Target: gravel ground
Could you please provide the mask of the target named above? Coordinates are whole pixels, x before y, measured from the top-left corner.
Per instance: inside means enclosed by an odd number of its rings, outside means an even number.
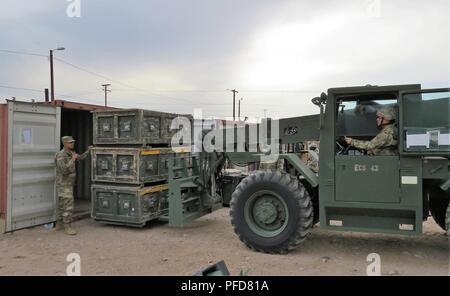
[[[369,253],[378,253],[381,257],[381,274],[386,275],[449,275],[449,240],[431,218],[425,223],[425,235],[415,237],[389,235],[325,231],[315,227],[310,237],[296,250],[286,255],[270,255],[251,251],[242,244],[234,233],[229,222],[228,209],[222,209],[192,223],[189,227],[182,229],[171,228],[160,222],[151,223],[143,229],[135,229],[123,227],[104,225],[89,219],[80,220],[74,224],[79,233],[76,237],[65,236],[62,231],[50,230],[40,227],[18,231],[11,234],[0,235],[0,275],[65,275],[67,265],[66,256],[70,253],[78,253],[81,257],[81,274],[86,275],[190,275],[220,260],[224,259],[232,275],[239,275],[241,271],[251,275],[365,275],[368,263],[366,259]]]

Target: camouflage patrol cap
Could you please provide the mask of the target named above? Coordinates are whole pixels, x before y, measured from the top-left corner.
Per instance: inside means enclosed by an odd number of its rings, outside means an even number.
[[[71,143],[75,142],[75,138],[74,140],[73,137],[69,136],[63,136],[61,139],[62,143]]]
[[[395,120],[396,117],[394,108],[390,107],[386,107],[388,108],[381,108],[381,109],[377,111],[376,115],[380,117],[382,117],[387,120]]]

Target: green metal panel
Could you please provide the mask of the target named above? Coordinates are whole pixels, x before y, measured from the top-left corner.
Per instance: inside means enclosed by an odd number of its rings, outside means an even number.
[[[186,152],[175,153],[171,148],[111,148],[97,147],[92,149],[92,181],[97,182],[132,184],[136,185],[164,181],[168,179],[168,161],[178,155],[190,154]]]
[[[91,215],[95,220],[111,224],[123,225],[141,227],[151,220],[157,219],[167,214],[168,210],[168,185],[159,185],[146,187],[132,186],[117,186],[98,184],[92,185],[92,210]]]
[[[186,117],[192,122],[192,115],[186,114],[178,114],[138,109],[131,109],[129,110],[117,110],[104,112],[94,112],[93,120],[94,124],[94,144],[98,145],[113,144],[139,145],[158,144],[166,145],[170,144],[172,137],[178,130],[170,130],[171,121],[178,116]]]
[[[365,156],[337,156],[336,161],[336,197],[334,201],[329,200],[321,205],[321,214],[325,220],[321,220],[321,226],[329,229],[355,231],[409,234],[413,235],[420,234],[422,230],[422,205],[421,160],[416,158],[409,159],[399,158],[395,156],[379,156],[375,157]],[[357,165],[355,173],[343,173],[347,180],[342,180],[340,165],[344,164]],[[378,169],[370,170],[373,165],[378,165]],[[362,176],[354,176],[360,172]],[[366,173],[369,168],[370,173]]]
[[[425,157],[423,160],[423,178],[426,179],[436,179],[447,180],[449,177],[450,160],[448,158],[442,157]]]
[[[399,184],[399,157],[395,156],[336,156],[336,201],[343,201],[373,202],[378,203],[400,203]]]
[[[224,162],[224,157],[211,153],[204,152],[192,155],[180,155],[175,158],[169,159],[169,180],[169,214],[161,218],[169,222],[169,226],[178,227],[182,227],[194,220],[222,207],[222,199],[217,194],[215,190],[215,179],[213,173],[219,171]]]
[[[336,98],[333,90],[328,90],[328,99],[325,106],[325,110],[320,132],[320,152],[319,165],[320,169],[319,176],[319,206],[320,226],[326,228],[327,224],[328,224],[326,212],[326,206],[333,206],[336,204],[335,199],[335,152],[336,130],[335,126],[336,118]]]
[[[320,119],[319,115],[309,115],[305,116],[290,118],[279,119],[279,133],[280,139],[282,144],[294,143],[298,143],[302,142],[307,141],[319,140],[320,136],[320,132],[319,127],[320,123]]]
[[[294,167],[309,183],[312,187],[317,187],[319,184],[319,180],[316,174],[305,164],[304,164],[296,154],[280,154],[280,157],[286,159],[290,164],[294,166]]]
[[[403,85],[399,85],[377,86],[373,86],[369,85],[365,86],[341,87],[328,89],[328,94],[333,93],[331,94],[338,95],[356,95],[361,94],[384,93],[398,93],[402,91],[421,90],[421,84],[405,84]]]
[[[422,159],[417,157],[401,157],[400,178],[401,201],[401,205],[406,209],[410,209],[415,211],[416,220],[415,223],[415,229],[416,234],[422,233],[423,211],[423,195],[422,182],[423,178],[422,169]]]
[[[422,220],[419,221],[416,216],[416,211],[412,209],[396,209],[394,208],[388,209],[369,207],[364,207],[364,205],[358,204],[358,205],[342,207],[325,207],[325,213],[327,220],[327,224],[321,224],[321,227],[331,230],[366,232],[387,233],[396,234],[417,235],[421,233],[422,229]]]
[[[320,136],[320,184],[319,189],[320,225],[325,228],[335,230],[413,234],[419,234],[422,230],[422,203],[421,172],[422,166],[421,159],[406,159],[394,157],[395,161],[390,163],[388,157],[354,156],[336,156],[337,123],[337,98],[346,95],[383,94],[398,95],[400,91],[420,89],[420,85],[400,85],[380,87],[373,86],[365,87],[335,88],[328,90],[328,97],[325,107],[325,113]],[[358,175],[339,166],[344,164],[349,165],[361,164],[366,166],[366,173]],[[382,165],[382,170],[388,173],[376,176],[374,171],[367,174],[367,170],[375,162]],[[370,176],[373,176],[375,180],[371,180]],[[414,183],[416,176],[418,181]]]

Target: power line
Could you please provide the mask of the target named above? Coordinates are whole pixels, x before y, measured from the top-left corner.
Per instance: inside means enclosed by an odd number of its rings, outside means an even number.
[[[56,60],[79,70],[87,73],[98,77],[110,81],[123,85],[127,87],[131,87],[121,82],[115,80],[111,78],[101,74],[88,70],[84,68],[71,63],[61,59],[55,57],[55,61]]]
[[[103,91],[99,90],[96,91],[84,92],[83,93],[73,94],[70,96],[83,96],[96,94],[103,93]]]
[[[112,78],[95,72],[76,65],[72,63],[66,61],[60,58],[54,58],[54,59],[67,65],[77,69],[79,70],[109,81],[137,91],[149,94],[154,96],[168,99],[178,101],[183,101],[187,102],[196,103],[196,102],[184,99],[170,97],[154,93],[146,89],[138,88],[123,82],[117,80]]]
[[[187,103],[174,103],[162,102],[163,104],[170,105],[178,105],[197,106],[201,105],[214,106],[229,106],[229,103],[209,103],[205,102]],[[246,105],[253,106],[270,106],[281,107],[285,108],[285,106],[279,104],[261,103],[246,103]],[[141,102],[146,100],[148,99],[142,98],[133,98],[132,100]],[[302,104],[289,104],[292,105],[304,105]]]
[[[224,90],[161,90],[157,91],[139,88],[117,80],[107,76],[95,72],[69,62],[64,60],[60,58],[55,57],[54,59],[60,62],[72,67],[76,69],[123,86],[136,91],[137,92],[141,92],[152,96],[152,100],[154,97],[161,98],[172,100],[178,102],[188,102],[182,105],[211,105],[226,106],[230,104],[216,103],[207,103],[178,98],[163,95],[154,92],[180,92],[203,93],[213,93],[224,92]],[[315,93],[320,91],[312,90],[241,90],[240,93],[247,93],[251,92],[258,93]],[[49,57],[46,55],[29,52],[12,50],[0,49],[0,52],[15,54],[34,56],[45,57]],[[249,103],[245,105],[264,106],[277,106],[279,105],[255,104]],[[14,88],[24,90],[44,92],[40,90],[19,88]],[[117,89],[123,91],[125,90]]]
[[[30,91],[42,93],[44,92],[43,90],[27,88],[17,87],[12,86],[0,85],[1,88],[13,89],[18,90]],[[193,105],[197,105],[218,106],[227,106],[230,104],[224,103],[212,103],[198,102],[200,103],[179,104],[176,105],[189,105],[187,106]],[[81,94],[68,95],[58,94],[57,95],[65,97],[87,99],[79,97],[91,94],[104,93],[101,91],[96,91],[94,92],[93,92]],[[255,104],[249,103],[245,105],[264,106],[278,106],[280,105],[262,104]],[[161,102],[161,104],[167,104],[167,102]],[[135,98],[137,99],[132,99],[138,101],[139,99],[140,98]]]
[[[102,91],[94,91],[96,92],[91,92],[79,94],[66,95],[64,94],[57,94],[58,96],[72,98],[76,99],[80,99],[97,102],[98,100],[89,99],[81,97],[86,95],[103,93]],[[197,103],[185,103],[181,104],[181,103],[172,104],[170,105],[191,106],[227,106],[230,104],[224,103],[213,103],[199,102]],[[12,86],[0,85],[0,88],[28,91],[41,93],[45,93],[43,90],[28,88],[18,87]],[[261,106],[280,107],[284,107],[277,104],[252,103],[246,103],[246,105],[253,106]],[[160,102],[159,104],[169,105],[166,102]],[[135,98],[134,101],[143,101],[138,98]]]
[[[49,56],[41,54],[26,52],[22,51],[8,50],[0,49],[0,52],[14,54],[25,55],[32,56],[47,57]]]
[[[317,93],[322,91],[320,90],[240,90],[241,94],[242,92],[249,93]]]
[[[297,90],[293,89],[293,90],[286,89],[286,90],[281,89],[277,90],[275,89],[271,90],[270,89],[266,90],[239,90],[240,93],[313,93],[322,92],[318,90]],[[171,90],[165,89],[161,89],[163,90],[154,90],[152,91],[161,92],[165,92],[169,93],[173,92],[192,93],[221,93],[226,92],[223,90],[216,90],[198,89],[194,90],[186,89],[188,90],[177,89]],[[121,91],[126,90],[124,89],[114,89]]]
[[[26,88],[10,86],[0,85],[0,88],[13,89],[18,90],[31,91],[35,92],[44,93],[44,91],[42,90]]]
[[[10,89],[27,91],[33,92],[44,93],[46,92],[43,90],[28,88],[18,87],[12,86],[0,85],[0,88]],[[58,93],[55,94],[61,97],[76,98],[87,100],[93,101],[92,100],[71,95],[67,95]]]

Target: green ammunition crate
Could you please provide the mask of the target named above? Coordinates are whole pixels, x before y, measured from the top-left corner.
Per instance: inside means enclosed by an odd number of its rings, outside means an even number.
[[[147,222],[168,214],[168,185],[166,184],[147,187],[139,187],[117,186],[95,184],[91,186],[92,194],[92,210],[91,215],[93,219],[106,223],[139,227],[143,227]]]
[[[136,185],[164,181],[168,179],[168,160],[178,155],[190,154],[188,149],[183,150],[181,149],[175,151],[170,148],[111,148],[97,147],[92,149],[92,163],[91,167],[92,171],[91,175],[93,182],[100,182],[115,183],[132,184]]]
[[[192,115],[183,115],[138,109],[132,109],[128,110],[124,110],[101,112],[93,112],[93,123],[94,127],[93,136],[93,141],[95,145],[109,145],[114,144],[137,145],[158,144],[162,144],[166,145],[170,144],[173,136],[178,130],[170,130],[171,124],[173,119],[179,116],[185,117],[192,121]]]

